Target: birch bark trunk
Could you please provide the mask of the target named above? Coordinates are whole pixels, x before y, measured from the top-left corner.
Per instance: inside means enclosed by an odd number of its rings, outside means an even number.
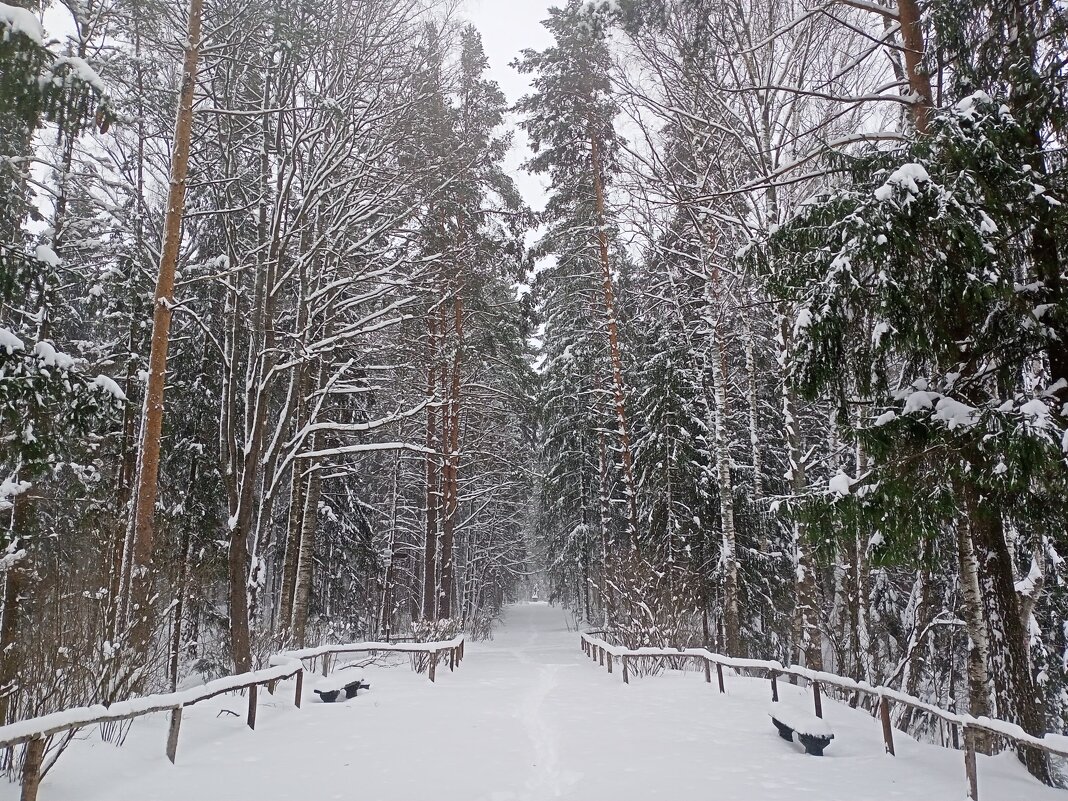
[[[956,526],[955,535],[957,550],[963,616],[968,639],[966,672],[969,695],[969,712],[973,717],[993,716],[991,696],[991,678],[988,671],[989,657],[989,644],[982,592],[979,581],[979,569],[967,517],[961,517]],[[976,749],[989,753],[990,747],[989,739],[983,732],[975,732]],[[957,493],[962,500],[965,490],[958,486]]]

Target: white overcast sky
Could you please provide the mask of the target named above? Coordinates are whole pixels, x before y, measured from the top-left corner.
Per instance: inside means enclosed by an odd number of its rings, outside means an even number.
[[[551,43],[551,37],[540,22],[548,16],[547,8],[559,4],[560,0],[464,0],[463,13],[481,32],[492,78],[499,84],[512,105],[529,90],[528,77],[520,75],[508,65],[525,48],[542,49]],[[509,159],[508,167],[527,203],[536,210],[543,208],[545,191],[541,180],[520,170],[519,166],[529,155],[522,132],[516,130],[512,155]]]
[[[509,63],[518,57],[523,48],[543,49],[553,41],[540,22],[548,16],[548,8],[561,4],[564,0],[461,0],[460,13],[479,28],[490,67],[490,75],[502,88],[511,105],[530,90],[528,79],[509,67]],[[522,171],[519,166],[529,155],[522,132],[515,130],[513,147],[507,165],[528,205],[538,211],[544,207],[545,190],[541,180]],[[71,32],[70,14],[57,4],[46,11],[44,21],[49,34],[55,36]]]

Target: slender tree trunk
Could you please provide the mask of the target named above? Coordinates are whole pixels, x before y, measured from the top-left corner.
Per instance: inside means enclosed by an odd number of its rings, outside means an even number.
[[[393,598],[394,572],[399,553],[399,541],[397,535],[398,509],[400,493],[400,455],[395,453],[391,496],[390,519],[390,525],[387,544],[388,554],[383,577],[379,621],[380,629],[383,633],[389,643],[392,632],[394,602]]]
[[[582,589],[581,599],[584,612],[583,619],[587,624],[591,622],[590,587],[590,551],[587,528],[584,538],[583,550],[580,557],[580,561]]]
[[[855,536],[854,543],[855,560],[853,564],[854,582],[857,588],[857,628],[855,660],[857,664],[857,679],[871,682],[873,678],[872,672],[873,662],[879,656],[872,650],[870,618],[870,564],[868,554],[868,543],[862,536]],[[861,443],[857,442],[856,447],[856,474],[858,478],[866,474],[868,470],[868,459]],[[857,426],[859,429],[864,421],[858,417]]]
[[[581,556],[581,567],[583,578],[583,597],[585,608],[585,620],[587,624],[592,623],[590,594],[590,585],[593,579],[591,572],[591,553],[593,545],[589,520],[589,506],[591,498],[591,494],[588,482],[588,472],[584,469],[579,469],[580,522],[583,532],[583,548]],[[580,453],[586,453],[585,443],[583,439],[582,446],[578,449]]]
[[[143,653],[148,651],[153,627],[150,608],[152,601],[152,559],[155,539],[154,518],[157,494],[164,405],[164,390],[176,267],[179,254],[193,120],[193,104],[200,47],[203,0],[190,0],[184,61],[173,143],[169,189],[163,229],[163,239],[155,295],[148,378],[142,415],[141,449],[133,502],[133,530],[132,567],[130,579],[131,639],[134,648]]]
[[[303,519],[305,478],[303,474],[303,462],[293,459],[291,466],[290,501],[279,604],[278,624],[280,631],[284,633],[290,630],[293,613],[294,592],[301,545],[300,539]],[[305,409],[307,390],[307,363],[302,363],[297,369],[296,381],[297,387],[295,400],[296,408],[294,419],[297,429],[306,423]]]
[[[608,470],[609,460],[607,450],[607,437],[602,429],[598,434],[599,489],[598,493],[601,536],[603,581],[602,592],[602,600],[604,611],[604,624],[606,628],[611,628],[618,618],[616,604],[619,593],[620,571],[616,569],[617,563],[612,526],[611,504],[609,494],[610,479]]]
[[[306,490],[304,512],[301,529],[300,546],[300,555],[294,596],[292,630],[295,643],[302,648],[306,643],[306,632],[310,601],[315,553],[315,544],[321,483],[321,477],[318,464],[309,464],[308,486]],[[313,451],[319,448],[319,435],[317,431],[312,436],[310,446]]]
[[[989,654],[989,644],[982,592],[979,581],[979,569],[971,535],[969,518],[965,516],[957,524],[955,534],[959,567],[963,617],[968,638],[966,671],[969,695],[969,714],[976,717],[993,715],[991,700],[991,679],[988,672]],[[983,732],[976,732],[976,747],[983,752],[989,752],[990,747],[989,738]],[[964,498],[965,490],[958,485],[957,490],[958,497],[966,503]]]
[[[730,443],[727,432],[728,405],[726,352],[723,335],[723,318],[726,313],[726,299],[723,294],[719,267],[711,242],[703,248],[707,267],[706,322],[711,332],[711,347],[710,369],[715,408],[714,417],[714,438],[721,522],[721,546],[720,559],[724,581],[724,596],[723,623],[725,644],[729,655],[742,657],[744,647],[741,637],[739,566],[734,508],[734,490],[731,469]],[[707,236],[699,224],[698,233],[704,243]]]
[[[717,323],[713,334],[711,368],[716,406],[715,417],[715,441],[721,521],[721,561],[724,579],[724,607],[723,614],[725,642],[729,656],[744,657],[741,635],[739,589],[739,566],[734,509],[734,492],[726,427],[728,404],[725,382],[726,358],[719,335]]]
[[[454,572],[453,555],[458,513],[462,376],[462,353],[464,332],[463,319],[464,308],[460,288],[457,286],[453,304],[453,350],[452,371],[447,408],[448,420],[445,448],[444,474],[442,483],[444,492],[444,506],[442,524],[441,557],[441,592],[438,613],[441,618],[451,618],[454,587]]]
[[[426,453],[425,458],[426,485],[425,508],[425,541],[423,567],[422,615],[424,620],[437,621],[438,574],[437,561],[440,509],[440,485],[437,450],[437,410],[432,404],[427,410],[425,438]],[[431,313],[427,315],[428,339],[427,398],[433,405],[437,391],[438,360],[438,335],[435,315]]]
[[[132,556],[132,546],[129,541],[133,528],[124,524],[120,513],[112,522],[109,586],[109,599],[106,615],[105,630],[116,641],[126,618],[125,577],[128,571],[126,556]],[[136,466],[136,453],[134,411],[132,404],[126,404],[123,409],[122,433],[119,445],[119,461],[116,473],[116,508],[128,512]],[[127,398],[132,398],[134,390],[134,362],[132,358],[128,361],[124,392]],[[129,340],[129,352],[134,353],[135,329],[132,325]]]
[[[188,590],[188,581],[192,560],[192,544],[191,529],[187,524],[184,528],[180,546],[181,561],[177,585],[177,591],[173,613],[173,624],[169,655],[168,676],[170,689],[172,693],[177,690],[182,638],[182,626],[185,610],[185,603]],[[188,483],[190,494],[194,491],[197,479],[198,458],[194,455],[191,466]]]
[[[595,207],[595,221],[605,309],[613,384],[613,396],[619,449],[623,470],[623,479],[628,511],[628,544],[637,565],[640,560],[639,532],[637,502],[637,490],[633,466],[633,455],[626,409],[626,389],[624,379],[606,226],[603,166],[595,127],[591,118],[590,127],[591,161]]]
[[[914,696],[918,694],[924,671],[926,647],[924,643],[924,634],[931,618],[931,600],[932,586],[930,568],[934,550],[934,538],[928,538],[924,541],[921,567],[917,572],[912,594],[913,598],[913,630],[909,640],[904,680],[902,686],[906,694]],[[899,727],[908,732],[915,713],[914,708],[902,706],[899,715]]]
[[[795,552],[795,582],[794,645],[796,661],[814,670],[823,670],[822,634],[819,622],[819,601],[815,562],[805,526],[792,509],[791,516],[792,536]],[[786,314],[780,316],[780,368],[783,379],[783,412],[788,461],[788,478],[793,496],[799,499],[805,491],[807,480],[796,416],[796,402],[790,376],[792,357],[792,334],[790,322]]]
[[[9,567],[4,574],[4,603],[0,626],[0,725],[12,722],[15,710],[11,702],[16,698],[22,664],[22,654],[18,646],[18,640],[22,629],[25,595],[29,588],[29,558],[28,553]],[[11,497],[10,553],[15,554],[20,550],[28,550],[27,534],[32,510],[27,492],[23,491]]]
[[[758,382],[754,335],[752,324],[746,324],[745,355],[746,363],[748,414],[750,447],[753,472],[752,501],[754,506],[759,507],[763,499],[763,465],[761,447]],[[765,551],[769,545],[765,542]]]

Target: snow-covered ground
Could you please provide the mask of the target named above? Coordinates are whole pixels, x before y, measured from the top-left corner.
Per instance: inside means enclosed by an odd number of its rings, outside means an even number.
[[[340,799],[366,801],[500,801],[553,799],[646,801],[687,798],[723,801],[864,801],[868,800],[957,801],[967,797],[962,753],[918,743],[896,732],[897,758],[884,755],[879,724],[865,714],[826,699],[825,716],[837,735],[823,758],[814,758],[779,738],[768,717],[768,683],[728,675],[726,696],[692,672],[633,679],[628,687],[584,657],[564,611],[541,603],[509,607],[505,623],[492,642],[468,645],[465,661],[455,673],[439,668],[437,684],[410,672],[406,664],[362,670],[373,689],[345,703],[324,704],[307,688],[302,710],[292,707],[292,682],[261,698],[256,732],[245,728],[243,698],[215,698],[185,710],[176,766],[164,757],[166,715],[136,720],[124,747],[115,749],[90,732],[73,745],[43,782],[40,801],[290,801]],[[1068,794],[1040,786],[1029,778],[1012,756],[979,757],[980,797],[985,801],[1066,801]],[[0,786],[0,801],[18,798],[17,785]]]

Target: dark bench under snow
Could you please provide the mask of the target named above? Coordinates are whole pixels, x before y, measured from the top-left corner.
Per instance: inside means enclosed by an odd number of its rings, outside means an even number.
[[[780,702],[773,702],[768,712],[780,736],[784,739],[792,742],[794,733],[798,734],[798,739],[809,755],[822,756],[824,750],[834,737],[833,732],[827,722],[811,713]]]
[[[343,691],[346,699],[356,697],[360,689],[369,690],[371,685],[361,678],[342,683],[328,679],[319,681],[314,689],[323,702],[336,702]]]

